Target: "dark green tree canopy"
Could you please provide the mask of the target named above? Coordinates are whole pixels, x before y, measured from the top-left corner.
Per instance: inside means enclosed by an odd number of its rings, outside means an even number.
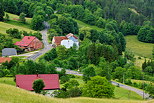
[[[33,87],[32,88],[34,89],[35,93],[41,93],[41,92],[45,86],[45,85],[42,79],[38,79],[33,82]]]
[[[91,77],[91,78],[87,83],[87,85],[86,83],[82,91],[83,92],[82,94],[87,97],[102,98],[104,97],[111,98],[114,96],[114,86],[109,82],[108,81],[105,77],[95,76],[96,77]]]

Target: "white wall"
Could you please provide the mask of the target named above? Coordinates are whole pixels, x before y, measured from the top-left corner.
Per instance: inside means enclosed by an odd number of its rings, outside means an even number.
[[[73,47],[74,42],[77,46],[78,48],[79,46],[79,42],[75,42],[71,40],[62,40],[61,43],[61,45],[66,46],[64,47],[69,48]]]

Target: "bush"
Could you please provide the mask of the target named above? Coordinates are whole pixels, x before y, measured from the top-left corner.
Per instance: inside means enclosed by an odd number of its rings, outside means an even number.
[[[62,90],[58,90],[53,92],[54,97],[61,98],[68,98],[69,97],[69,93],[66,91]]]
[[[95,76],[96,77],[91,77],[91,79],[86,83],[88,84],[85,84],[83,89],[82,90],[82,95],[87,97],[91,97],[100,98],[105,97],[109,98],[114,97],[114,86],[109,82],[108,81],[105,77]]]
[[[35,93],[41,93],[41,92],[45,86],[45,85],[42,79],[38,79],[33,82],[33,87],[32,88],[34,89]]]
[[[14,29],[11,28],[7,30],[6,29],[6,33],[10,35],[10,36],[14,38],[21,39],[21,32],[18,31],[20,30],[13,28]]]
[[[63,84],[70,80],[70,78],[66,75],[62,76],[60,78],[60,83]]]
[[[125,84],[130,85],[132,85],[132,83],[130,79],[129,79],[125,81]]]
[[[76,87],[75,88],[71,88],[69,91],[68,89],[69,97],[77,97],[81,96],[82,92],[80,88]]]

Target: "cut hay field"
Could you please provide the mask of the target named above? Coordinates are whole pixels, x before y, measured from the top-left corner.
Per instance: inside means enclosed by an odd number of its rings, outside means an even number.
[[[141,42],[137,40],[137,36],[133,35],[134,36],[127,36],[125,37],[126,41],[126,48],[131,50],[134,54],[139,56],[148,58],[152,58],[152,51],[154,44],[150,43],[147,43]]]
[[[84,97],[72,98],[64,99],[52,98],[46,97],[42,95],[37,94],[21,89],[15,87],[10,85],[2,84],[0,82],[0,103],[145,103],[143,102],[147,103],[151,103],[154,101],[145,101],[129,100],[125,100],[109,99],[104,99],[88,98]]]

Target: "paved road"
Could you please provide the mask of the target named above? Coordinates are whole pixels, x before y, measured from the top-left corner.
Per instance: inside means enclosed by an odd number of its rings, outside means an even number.
[[[44,44],[44,48],[41,50],[37,52],[26,58],[27,59],[31,60],[35,60],[39,57],[47,52],[52,49],[52,45],[48,43],[48,40],[47,29],[41,31],[43,44]]]
[[[149,97],[149,96],[150,95],[144,92],[142,92],[144,91],[130,86],[128,86],[124,84],[118,83],[114,81],[111,81],[112,84],[117,86],[118,85],[120,86],[118,87],[124,88],[128,90],[134,91],[135,92],[141,96],[145,98],[151,99]],[[71,74],[79,76],[83,76],[83,74],[79,72],[71,70],[66,69],[66,74]],[[62,68],[57,67],[57,71],[61,71]]]

